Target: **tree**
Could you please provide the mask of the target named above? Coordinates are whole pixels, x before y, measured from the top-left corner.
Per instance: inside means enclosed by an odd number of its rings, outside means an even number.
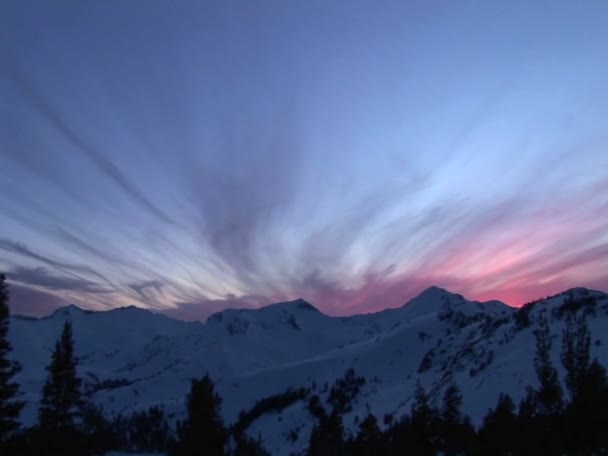
[[[442,405],[441,416],[443,421],[450,424],[458,424],[462,422],[462,415],[461,411],[462,403],[462,395],[459,386],[453,383],[448,387],[444,393]]]
[[[42,391],[42,397],[39,409],[39,425],[42,430],[56,431],[73,430],[77,428],[77,420],[81,415],[83,403],[80,388],[83,381],[78,377],[76,367],[78,362],[74,352],[74,345],[71,320],[66,320],[60,337],[55,346],[50,364],[46,369],[49,374]]]
[[[561,360],[566,372],[565,380],[570,396],[571,402],[576,402],[583,386],[586,373],[589,367],[590,357],[590,346],[591,336],[584,317],[576,317],[569,313],[566,319],[566,326],[563,331]]]
[[[440,430],[441,442],[443,453],[447,456],[451,456],[463,453],[470,445],[470,441],[474,438],[474,429],[469,422],[465,420],[461,412],[462,402],[462,396],[459,386],[452,382],[448,387],[444,393],[440,419]]]
[[[81,433],[83,443],[90,454],[105,454],[113,450],[124,449],[121,445],[123,442],[119,431],[120,429],[118,419],[113,422],[107,419],[105,415],[102,407],[98,406],[91,402],[83,405],[82,412],[82,429]],[[147,433],[152,436],[156,435],[156,429],[152,428]]]
[[[515,441],[518,435],[517,428],[517,417],[515,413],[515,404],[509,395],[500,394],[496,407],[488,412],[484,419],[479,432],[479,437],[481,449],[481,454],[489,454],[497,456],[506,456],[514,453],[516,448]]]
[[[160,453],[166,451],[171,437],[171,430],[165,416],[163,409],[157,406],[153,406],[146,410],[136,411],[127,417],[119,416],[114,420],[113,427],[113,432],[118,435],[120,443],[120,448],[135,453]],[[96,432],[94,433],[103,437],[104,432]],[[91,430],[95,432],[95,427]]]
[[[270,456],[270,454],[264,447],[262,443],[261,436],[259,436],[257,440],[250,437],[245,434],[235,437],[236,445],[234,450],[231,456]]]
[[[537,411],[538,406],[537,391],[530,386],[527,386],[525,394],[519,404],[516,431],[513,441],[517,446],[517,450],[514,454],[525,456],[535,456],[542,453],[542,442],[544,438],[539,435],[540,434],[538,422],[540,417]]]
[[[594,453],[600,450],[606,451],[608,447],[608,437],[605,431],[606,424],[608,420],[608,382],[606,370],[595,358],[588,367],[579,392],[577,402],[572,404],[568,414],[569,426],[580,439],[577,446],[588,454],[604,454],[602,453]]]
[[[77,365],[78,361],[75,354],[71,320],[66,320],[61,334],[55,345],[50,364],[47,366],[48,376],[42,390],[42,395],[38,411],[38,428],[34,435],[34,451],[55,456],[83,456],[94,452],[83,429],[82,416],[84,404],[81,393],[82,380],[77,375]]]
[[[534,333],[536,340],[536,352],[534,362],[535,369],[540,386],[536,394],[537,406],[537,412],[542,416],[558,416],[563,410],[563,394],[561,385],[557,371],[553,365],[551,359],[551,350],[552,344],[549,326],[546,319],[542,318],[540,322],[539,327]]]
[[[568,314],[566,321],[566,326],[563,332],[561,361],[566,371],[565,381],[570,395],[570,400],[566,413],[566,445],[569,450],[591,454],[595,451],[606,448],[608,441],[605,435],[605,424],[608,420],[608,381],[605,368],[595,359],[590,362],[591,357],[590,348],[591,334],[584,317]]]
[[[436,443],[434,439],[436,435],[435,429],[437,421],[437,410],[430,405],[430,400],[424,388],[418,383],[416,388],[414,402],[411,408],[411,418],[412,448],[415,454],[423,456],[436,454]]]
[[[538,329],[534,331],[536,342],[536,350],[534,364],[539,384],[539,388],[533,394],[536,416],[532,419],[529,430],[535,429],[530,441],[537,444],[537,454],[541,453],[546,455],[561,454],[563,433],[559,431],[563,423],[564,404],[562,387],[557,371],[552,362],[551,357],[552,340],[549,325],[546,318],[541,318]]]
[[[322,456],[330,454],[343,454],[345,445],[343,434],[344,430],[341,415],[334,410],[330,415],[322,418],[318,424],[313,428],[310,439],[308,451],[308,456]]]
[[[354,456],[381,456],[387,454],[387,439],[379,427],[376,417],[373,414],[369,413],[359,424],[359,431],[357,437],[349,443],[347,454],[350,454]]]
[[[20,425],[18,419],[21,411],[25,403],[17,399],[19,395],[19,387],[18,383],[14,381],[14,377],[21,369],[21,365],[16,361],[9,359],[9,355],[12,350],[12,347],[8,339],[8,333],[10,321],[9,300],[9,293],[5,275],[0,273],[0,449],[9,437]]]
[[[190,392],[187,398],[187,419],[177,425],[177,440],[172,444],[169,452],[170,456],[196,456],[203,454],[210,456],[222,456],[226,454],[226,446],[228,438],[228,433],[224,425],[220,412],[222,399],[215,391],[214,383],[208,374],[200,379],[192,379]]]
[[[357,376],[353,368],[348,368],[342,378],[336,380],[330,391],[327,399],[327,403],[333,406],[333,410],[338,414],[342,414],[350,412],[352,408],[351,403],[356,398],[366,381],[364,377]]]
[[[430,404],[430,400],[428,395],[419,382],[416,387],[414,401],[411,408],[411,418],[414,423],[418,423],[425,426],[430,426],[436,415],[436,411]]]

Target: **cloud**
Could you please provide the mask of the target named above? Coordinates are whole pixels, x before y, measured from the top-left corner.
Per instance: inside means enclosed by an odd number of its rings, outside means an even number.
[[[186,158],[184,173],[189,184],[190,198],[196,210],[196,217],[193,221],[202,247],[209,247],[217,260],[231,273],[236,275],[244,282],[251,285],[262,275],[264,266],[259,255],[260,250],[276,225],[281,223],[283,217],[287,217],[295,202],[303,159],[302,139],[292,115],[276,115],[270,127],[247,126],[238,123],[238,118],[230,120],[214,138],[208,152],[190,163]]]
[[[107,279],[89,266],[79,265],[54,259],[37,253],[29,249],[28,247],[21,243],[5,239],[0,239],[0,249],[8,252],[20,255],[27,258],[33,259],[64,271],[87,274],[93,275],[106,282],[109,283]]]
[[[61,306],[66,304],[65,301],[51,293],[44,292],[30,287],[13,283],[9,281],[10,302],[9,302],[11,314],[16,315],[22,315],[26,316],[39,317],[48,315]]]
[[[439,285],[473,298],[504,298],[514,305],[552,290],[586,282],[604,284],[608,219],[604,114],[579,107],[586,94],[570,82],[584,75],[569,64],[562,45],[552,50],[564,65],[539,82],[538,69],[521,56],[536,28],[506,42],[523,46],[506,58],[486,50],[478,32],[486,27],[468,27],[468,11],[458,25],[424,10],[425,26],[418,30],[370,11],[354,11],[337,36],[334,22],[339,9],[330,8],[320,22],[317,9],[267,11],[235,16],[220,8],[199,16],[199,10],[171,9],[159,4],[145,10],[122,8],[119,22],[114,7],[84,8],[77,22],[52,8],[35,21],[18,8],[2,33],[7,108],[0,107],[0,168],[8,168],[0,188],[0,225],[7,230],[0,242],[1,266],[13,271],[19,284],[98,308],[137,303],[196,319],[227,307],[256,307],[274,301],[303,297],[329,313],[341,315],[398,306],[429,285]],[[442,30],[465,46],[465,52],[436,53],[445,36],[428,41],[419,30]],[[585,62],[603,85],[604,71]],[[310,24],[321,24],[318,36],[310,37]],[[606,106],[600,92],[593,105]],[[481,56],[492,55],[491,69]],[[358,29],[359,22],[379,28]]]
[[[17,267],[7,273],[11,280],[28,285],[33,285],[57,291],[73,291],[87,293],[108,293],[110,290],[101,286],[93,281],[77,277],[61,276],[53,274],[48,270],[42,267],[32,268]]]
[[[80,152],[106,176],[128,195],[140,207],[162,222],[174,225],[178,225],[169,215],[149,199],[127,175],[109,156],[100,150],[98,145],[91,143],[81,135],[77,133],[70,123],[68,118],[62,118],[61,114],[50,105],[48,100],[30,78],[18,69],[18,62],[13,59],[7,66],[13,81],[41,115],[46,119],[49,124]],[[38,172],[45,174],[45,169],[36,165]],[[29,161],[30,166],[37,161]],[[62,181],[56,181],[60,186]]]
[[[144,303],[150,303],[153,299],[150,294],[145,291],[150,288],[157,294],[162,294],[162,289],[164,284],[158,280],[151,280],[147,281],[129,284],[128,287],[135,291],[140,298]]]
[[[175,307],[163,310],[162,313],[173,318],[189,321],[204,321],[213,314],[228,309],[248,308],[251,309],[259,308],[278,301],[281,301],[263,296],[256,296],[252,295],[240,296],[232,296],[228,295],[222,299],[203,299],[187,302],[176,302]]]
[[[84,253],[92,256],[111,264],[124,263],[122,259],[116,255],[112,254],[107,248],[104,250],[93,245],[90,242],[86,241],[62,228],[56,228],[56,233],[62,240],[64,242],[72,245]]]

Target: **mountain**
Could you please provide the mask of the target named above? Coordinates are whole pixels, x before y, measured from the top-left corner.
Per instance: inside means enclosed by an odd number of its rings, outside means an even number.
[[[79,370],[93,399],[109,413],[126,413],[160,404],[173,420],[181,418],[191,378],[210,372],[223,399],[223,414],[227,423],[235,423],[241,410],[248,410],[260,398],[284,392],[287,388],[306,387],[308,396],[317,394],[326,401],[335,381],[350,368],[367,380],[343,418],[346,431],[355,431],[358,420],[370,411],[380,418],[388,414],[398,416],[409,410],[415,385],[420,381],[436,402],[450,382],[456,382],[462,389],[465,412],[478,424],[501,392],[509,393],[516,401],[520,400],[527,386],[537,384],[533,364],[535,348],[534,331],[542,317],[548,320],[553,337],[552,360],[563,378],[559,357],[565,316],[573,311],[585,315],[592,333],[592,352],[606,365],[608,360],[608,295],[598,291],[576,288],[517,309],[496,301],[482,303],[469,300],[440,288],[432,287],[401,307],[371,314],[337,318],[326,315],[304,300],[273,304],[258,310],[227,310],[211,316],[205,324],[183,322],[134,307],[98,312],[86,311],[74,306],[65,307],[42,319],[12,317],[10,336],[15,350],[14,354],[25,366],[18,379],[29,403],[23,418],[28,423],[35,422],[37,402],[52,348],[66,318],[72,319],[77,353],[80,358]],[[265,414],[253,421],[246,431],[253,437],[261,436],[265,446],[274,454],[299,453],[306,447],[313,422],[306,400],[299,400],[280,411]]]

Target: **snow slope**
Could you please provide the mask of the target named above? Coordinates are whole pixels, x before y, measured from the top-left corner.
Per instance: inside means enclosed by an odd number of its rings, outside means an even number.
[[[325,400],[332,385],[349,367],[368,380],[343,419],[347,432],[355,432],[357,421],[370,411],[380,417],[389,414],[397,416],[409,410],[414,387],[419,381],[437,401],[446,386],[454,380],[463,391],[465,410],[477,424],[502,391],[519,400],[527,386],[536,384],[533,362],[535,345],[533,332],[542,316],[549,321],[554,339],[553,349],[554,363],[560,368],[559,353],[568,297],[574,297],[585,304],[577,311],[586,314],[593,336],[592,349],[604,364],[608,364],[608,298],[605,293],[578,288],[538,302],[523,310],[511,308],[498,301],[478,303],[433,286],[402,307],[372,314],[341,318],[327,316],[303,300],[274,304],[258,310],[228,310],[214,315],[205,323],[187,323],[132,307],[104,312],[88,312],[73,306],[65,307],[44,319],[13,317],[10,334],[16,357],[25,365],[19,379],[29,404],[24,417],[27,422],[34,422],[37,402],[52,348],[66,318],[72,319],[77,353],[80,358],[79,371],[94,399],[110,413],[128,413],[134,410],[161,404],[172,419],[182,418],[184,411],[184,400],[191,378],[211,373],[223,398],[223,413],[227,423],[233,423],[241,410],[249,408],[260,398],[285,391],[289,387],[306,387]],[[304,399],[279,412],[265,415],[254,421],[247,431],[254,437],[261,435],[265,445],[273,454],[298,453],[306,447],[313,421]]]

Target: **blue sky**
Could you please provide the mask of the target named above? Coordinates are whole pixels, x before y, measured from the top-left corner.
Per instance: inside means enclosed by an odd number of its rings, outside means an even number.
[[[608,290],[608,60],[606,56],[608,5],[604,2],[394,2],[350,1],[346,2],[8,1],[0,5],[0,268],[7,272],[13,290],[13,311],[41,315],[68,301],[96,310],[131,304],[148,307],[184,318],[201,318],[229,306],[252,307],[301,296],[331,314],[348,314],[398,306],[430,284],[440,285],[477,299],[499,298],[516,305],[578,284]]]

